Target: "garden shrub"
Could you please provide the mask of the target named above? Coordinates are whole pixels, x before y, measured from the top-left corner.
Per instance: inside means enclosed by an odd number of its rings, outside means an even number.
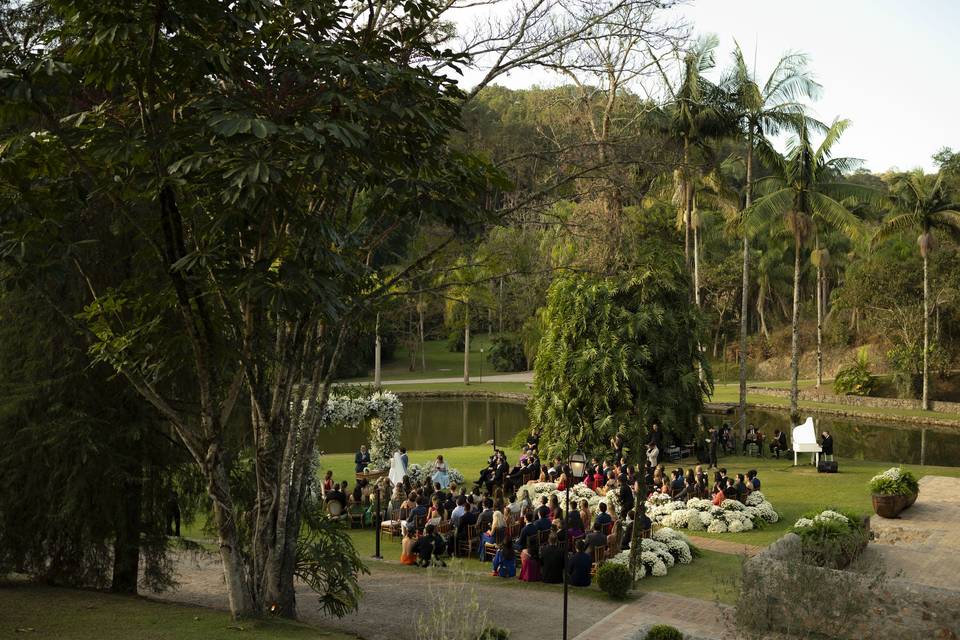
[[[510,632],[508,629],[490,626],[484,629],[477,637],[476,640],[509,640]]]
[[[866,349],[860,349],[856,362],[843,368],[836,374],[833,386],[834,392],[841,395],[869,396],[873,390],[875,383],[875,379],[869,371]]]
[[[618,599],[624,599],[632,586],[629,567],[621,563],[604,562],[599,568],[596,575],[598,584],[601,590],[608,594],[611,598]]]
[[[447,351],[454,353],[463,353],[465,348],[465,337],[463,329],[455,329],[449,333],[447,341]]]
[[[491,365],[494,370],[503,372],[524,371],[526,367],[527,361],[522,341],[516,336],[507,334],[499,336],[493,339],[489,359]]]
[[[828,509],[821,512],[807,514],[795,523],[791,531],[801,538],[802,559],[807,563],[829,568],[842,569],[848,566],[866,546],[868,534],[860,514],[833,509]]]
[[[905,471],[899,467],[892,467],[886,471],[873,477],[868,485],[871,493],[882,495],[910,495],[918,491],[919,487],[916,477],[909,471]]]
[[[663,624],[659,624],[650,628],[645,637],[645,640],[684,640],[683,633],[673,626]]]

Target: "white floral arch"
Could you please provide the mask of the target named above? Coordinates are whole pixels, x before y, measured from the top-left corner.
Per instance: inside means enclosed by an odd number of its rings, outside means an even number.
[[[388,391],[380,391],[366,397],[352,397],[344,395],[330,395],[320,422],[325,427],[341,425],[357,429],[365,419],[370,419],[371,434],[370,439],[370,451],[371,459],[370,470],[381,470],[389,468],[392,455],[400,446],[400,436],[402,425],[402,403],[396,394]]]

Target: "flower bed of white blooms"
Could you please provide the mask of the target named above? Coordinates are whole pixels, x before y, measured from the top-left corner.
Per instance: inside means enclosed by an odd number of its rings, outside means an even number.
[[[637,568],[636,580],[649,576],[656,577],[666,576],[669,568],[677,564],[690,564],[693,560],[693,556],[688,539],[683,534],[668,527],[662,527],[653,533],[651,539],[640,539],[640,562]],[[624,550],[607,561],[630,566],[630,550]]]
[[[371,462],[369,468],[375,470],[381,470],[389,468],[393,453],[399,449],[402,424],[402,403],[394,393],[387,391],[375,393],[368,397],[360,398],[333,395],[329,397],[322,418],[322,425],[327,426],[342,425],[356,429],[365,419],[370,418],[370,448]]]
[[[672,500],[667,496],[654,496],[653,500],[646,503],[646,512],[651,521],[664,527],[683,528],[693,531],[707,531],[713,533],[736,533],[750,530],[763,523],[776,523],[779,519],[779,514],[761,492],[755,491],[748,496],[746,506],[736,500],[725,499],[720,506],[713,505],[710,500],[693,498],[685,502]]]
[[[409,465],[407,472],[408,477],[413,484],[421,483],[424,479],[428,478],[432,479],[433,475],[436,471],[436,460],[422,465],[416,464]],[[464,477],[461,472],[454,468],[448,466],[447,471],[450,483],[456,483],[459,487],[464,485]]]
[[[793,529],[796,530],[812,528],[816,523],[834,521],[846,526],[853,526],[853,524],[847,516],[832,510],[826,510],[811,518],[802,517],[794,524]]]
[[[592,512],[596,513],[601,502],[607,504],[607,511],[614,517],[619,511],[619,500],[615,491],[603,496],[581,483],[570,487],[570,496],[571,510],[575,504],[579,505],[580,501],[586,499]],[[524,485],[517,490],[518,498],[522,496],[523,491],[526,490],[534,507],[539,506],[541,497],[546,496],[549,501],[551,495],[557,495],[561,507],[565,507],[566,492],[557,490],[557,484],[550,482],[536,482]]]

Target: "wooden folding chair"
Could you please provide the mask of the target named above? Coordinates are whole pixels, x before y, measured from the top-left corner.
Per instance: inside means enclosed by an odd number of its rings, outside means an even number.
[[[409,509],[401,508],[394,513],[395,518],[390,520],[386,520],[381,523],[379,535],[382,537],[385,531],[389,534],[391,543],[396,537],[403,537],[402,524],[408,517]]]
[[[492,559],[495,555],[499,544],[501,544],[510,539],[508,535],[508,528],[501,528],[494,532],[494,538],[493,542],[485,542],[483,552],[483,560]]]
[[[593,561],[590,574],[595,575],[598,568],[606,559],[607,555],[607,548],[605,547],[592,547],[592,553]]]

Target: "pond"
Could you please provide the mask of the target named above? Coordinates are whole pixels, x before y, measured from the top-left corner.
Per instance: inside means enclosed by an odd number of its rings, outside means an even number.
[[[496,442],[506,444],[518,433],[529,428],[529,420],[525,405],[521,402],[496,399],[458,398],[404,398],[402,444],[411,450],[433,449],[485,444],[496,437]],[[934,429],[922,429],[917,425],[899,425],[827,416],[816,418],[817,431],[825,429],[833,433],[837,457],[916,464],[921,463],[921,448],[925,465],[960,466],[960,432],[947,432]],[[321,446],[327,453],[342,453],[354,451],[369,440],[367,428],[352,429],[339,427],[327,433]],[[758,426],[769,438],[776,427],[786,431],[790,426],[786,413],[751,409],[747,415],[748,422]],[[734,423],[734,416],[704,414],[707,423],[720,424],[725,418]]]

